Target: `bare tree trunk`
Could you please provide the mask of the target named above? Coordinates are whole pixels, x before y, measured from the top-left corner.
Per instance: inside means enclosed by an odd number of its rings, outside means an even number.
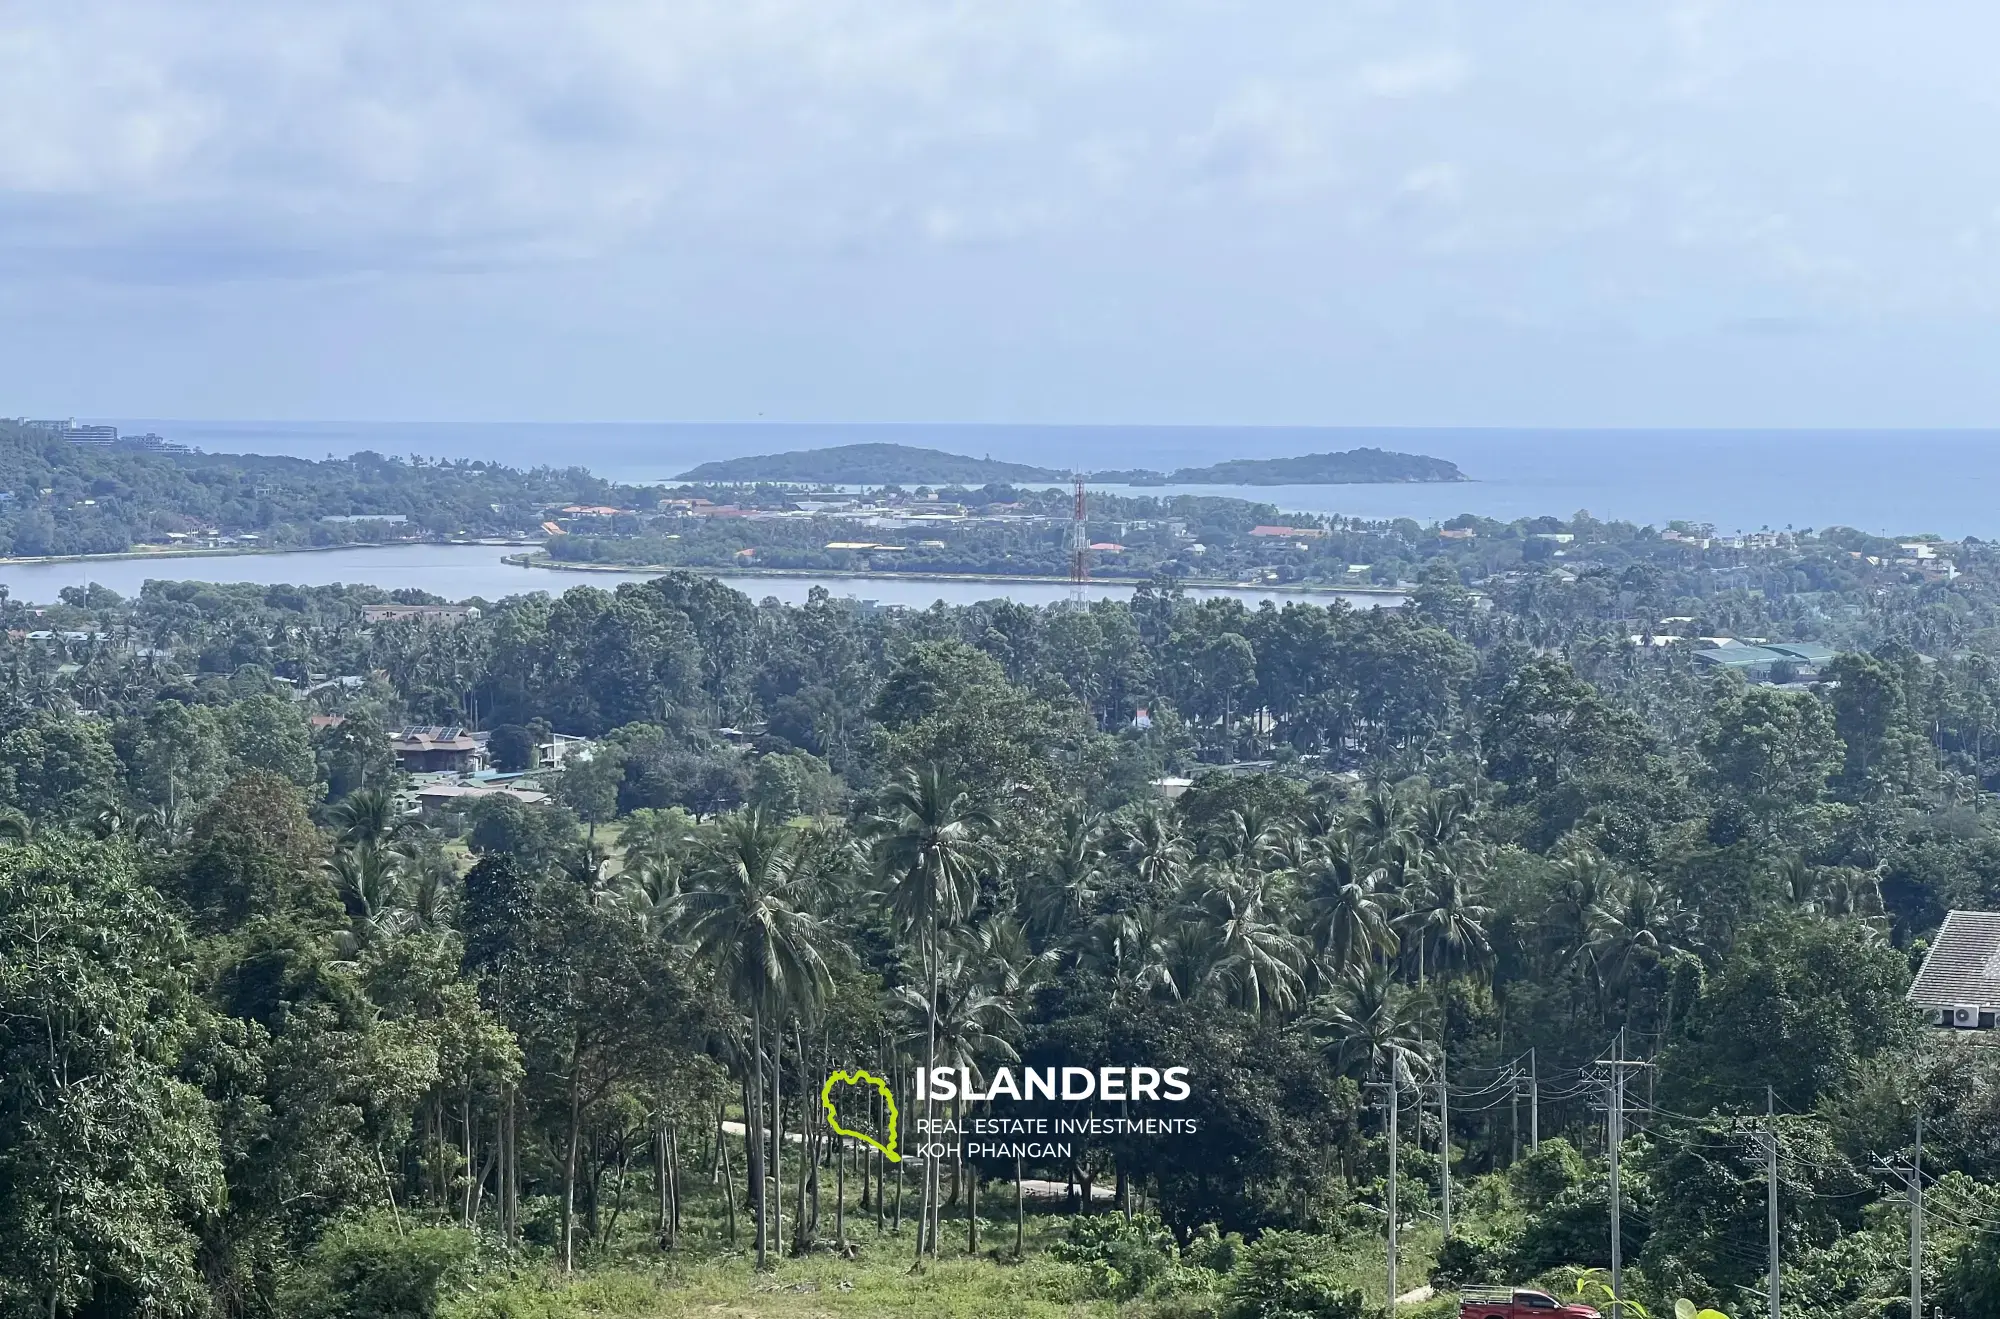
[[[631,1160],[629,1132],[619,1137],[619,1153],[612,1209],[599,1236],[600,1247],[608,1247],[623,1208]]]
[[[494,1141],[487,1146],[483,1160],[477,1176],[473,1183],[474,1192],[468,1223],[476,1223],[478,1216],[482,1210],[488,1178],[493,1176],[502,1156],[501,1146],[500,1121],[496,1116]],[[496,1204],[499,1199],[496,1186]]]
[[[771,1189],[772,1245],[779,1254],[783,1254],[782,1187],[783,1120],[782,1097],[782,1024],[774,1026],[772,1034],[771,1126],[772,1148]]]
[[[805,1093],[802,1088],[799,1098],[801,1125],[801,1141],[798,1185],[795,1193],[797,1198],[794,1223],[794,1255],[805,1255],[817,1217],[816,1142],[810,1138],[811,1124],[805,1106]],[[802,1026],[795,1023],[795,1040],[802,1078],[807,1071],[807,1057]],[[808,1182],[812,1183],[813,1211],[811,1221],[807,1217],[807,1196]]]
[[[930,1142],[935,1108],[929,1084],[935,1063],[938,978],[936,938],[936,922],[934,916],[926,928],[924,943],[927,983],[927,1035],[924,1068],[924,1122],[921,1134],[923,1142]],[[926,1156],[923,1180],[923,1193],[916,1245],[916,1267],[921,1268],[928,1237],[931,1250],[935,1255],[935,1229],[931,1210],[936,1200],[937,1160]]]
[[[738,1241],[736,1203],[734,1194],[733,1179],[728,1152],[728,1143],[723,1125],[727,1108],[719,1104],[717,1130],[717,1145],[722,1181],[723,1199],[727,1209],[727,1227],[729,1243],[734,1246]]]
[[[669,1122],[667,1129],[668,1180],[669,1200],[668,1243],[670,1248],[677,1247],[682,1215],[681,1164],[676,1125]]]
[[[463,1200],[463,1223],[468,1228],[472,1227],[475,1197],[475,1188],[479,1183],[474,1175],[475,1146],[471,1102],[471,1092],[469,1084],[464,1090],[461,1101],[461,1128],[465,1190]]]
[[[579,1059],[573,1063],[569,1081],[569,1109],[567,1129],[561,1226],[561,1255],[563,1272],[567,1275],[574,1271],[574,1242],[575,1196],[580,1128],[581,1080]]]
[[[952,1161],[950,1190],[947,1203],[955,1208],[959,1202],[961,1193],[961,1178],[963,1170],[963,1157],[957,1157]],[[955,1127],[962,1130],[963,1102],[962,1098],[953,1100],[952,1111],[952,1119]]]
[[[657,1206],[655,1230],[658,1237],[664,1239],[668,1230],[670,1192],[668,1182],[668,1158],[665,1123],[656,1122],[653,1134],[653,1142],[655,1185]]]
[[[751,1207],[754,1217],[756,1267],[761,1270],[767,1267],[768,1229],[767,1187],[763,1162],[766,1148],[761,1110],[763,1099],[763,1056],[760,1012],[752,1009],[753,1039],[752,1046],[753,1082],[750,1086],[750,1102],[746,1103],[746,1130],[749,1158],[746,1172],[749,1182]]]
[[[1023,1249],[1024,1225],[1024,1190],[1022,1157],[1017,1153],[1016,1160],[1016,1205],[1015,1209],[1016,1231],[1014,1253],[1016,1259],[1021,1258]]]

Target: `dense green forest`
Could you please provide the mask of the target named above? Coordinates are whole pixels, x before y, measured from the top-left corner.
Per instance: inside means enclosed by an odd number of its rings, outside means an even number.
[[[621,489],[578,468],[519,470],[481,461],[394,458],[367,452],[319,461],[259,455],[162,453],[125,445],[81,445],[0,421],[0,554],[27,556],[124,552],[139,543],[166,543],[172,534],[251,534],[270,546],[307,546],[367,542],[409,535],[509,534],[535,529],[549,506],[618,500]],[[326,519],[400,517],[404,524]]]
[[[734,1267],[775,1274],[713,1302],[740,1312],[1359,1316],[1383,1306],[1390,1117],[1396,1115],[1401,1291],[1429,1282],[1443,1298],[1399,1311],[1440,1314],[1457,1283],[1571,1282],[1609,1263],[1608,1076],[1626,1072],[1619,1179],[1625,1287],[1657,1313],[1683,1295],[1742,1316],[1762,1307],[1767,1151],[1775,1141],[1787,1312],[1814,1319],[1905,1316],[1910,1253],[1899,1181],[1920,1118],[1929,1225],[1920,1265],[1938,1315],[1991,1315],[2000,1303],[2000,1066],[1976,1034],[1926,1028],[1904,994],[1944,911],[2000,902],[2000,573],[1974,544],[1950,581],[1860,559],[1820,538],[1777,561],[1521,565],[1474,596],[1475,555],[1498,535],[1439,549],[1402,610],[1189,600],[1165,579],[1122,603],[881,610],[827,598],[762,604],[696,575],[489,602],[458,626],[360,622],[374,590],[151,583],[137,599],[75,589],[49,611],[0,610],[0,1315],[684,1314]],[[827,1138],[817,1088],[832,1069],[868,1065],[908,1086],[914,1067],[1158,1065],[1186,1063],[1200,1139],[1091,1138],[1067,1161],[891,1163]],[[405,724],[475,726],[509,768],[555,732],[593,739],[589,757],[533,774],[550,803],[497,796],[414,815],[388,737]],[[1844,651],[1811,682],[1756,687],[1648,640],[1669,616],[1733,634],[1822,636]],[[864,1312],[882,1271],[915,1267],[934,1289]]]

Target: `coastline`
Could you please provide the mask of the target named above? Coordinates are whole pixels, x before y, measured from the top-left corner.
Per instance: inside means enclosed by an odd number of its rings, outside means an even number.
[[[745,577],[904,581],[936,581],[1003,584],[1071,585],[1069,578],[1045,575],[900,572],[862,572],[807,569],[747,568],[738,567],[718,568],[683,565],[623,565],[559,563],[541,554],[505,555],[502,561],[517,567],[584,574],[636,575],[683,571],[705,576],[737,578]],[[1183,578],[1179,584],[1190,588],[1288,594],[1304,597],[1376,596],[1406,598],[1408,590],[1374,585],[1339,587],[1314,584],[1247,583],[1235,581]],[[1088,579],[1092,584],[1137,587],[1154,579],[1137,577],[1095,576]]]
[[[488,545],[496,548],[538,546],[538,541],[496,538],[473,538],[468,540],[372,542],[358,542],[320,546],[298,546],[170,547],[90,554],[35,556],[0,556],[0,566],[22,566],[124,561],[212,558],[328,553],[344,551],[405,548],[445,545]]]

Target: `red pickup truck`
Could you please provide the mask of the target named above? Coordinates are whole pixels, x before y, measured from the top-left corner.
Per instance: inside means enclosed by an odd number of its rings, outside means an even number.
[[[1460,1319],[1600,1319],[1599,1311],[1587,1305],[1562,1303],[1542,1291],[1524,1288],[1468,1288],[1461,1293]]]

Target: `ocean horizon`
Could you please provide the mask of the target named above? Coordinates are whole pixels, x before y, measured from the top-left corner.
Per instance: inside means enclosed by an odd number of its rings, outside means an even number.
[[[1431,521],[1468,513],[1499,519],[1587,512],[1598,518],[1659,526],[1674,520],[1711,523],[1721,532],[1846,525],[1877,534],[2000,537],[2000,429],[1616,429],[927,423],[655,423],[280,421],[102,418],[127,433],[150,432],[212,452],[247,452],[321,458],[363,451],[452,459],[477,458],[521,466],[582,466],[613,480],[646,484],[667,481],[701,462],[771,452],[875,441],[903,443],[1054,468],[1170,470],[1232,458],[1268,458],[1369,446],[1429,455],[1455,462],[1471,479],[1465,483],[1319,486],[1150,486],[1136,493],[1206,493],[1270,502],[1285,511]]]

